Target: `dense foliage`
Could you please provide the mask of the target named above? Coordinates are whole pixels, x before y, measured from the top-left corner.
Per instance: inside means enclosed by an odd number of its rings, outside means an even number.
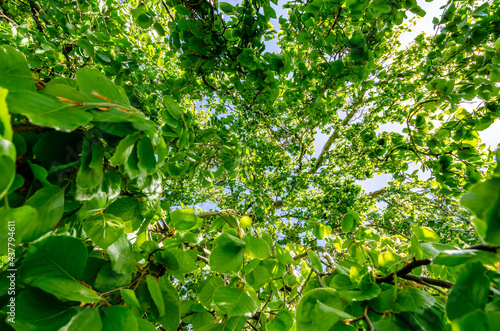
[[[276,0],[245,0],[240,3],[181,0],[124,1],[0,0],[0,256],[0,329],[5,330],[297,330],[500,330],[500,168],[495,168],[495,153],[480,142],[479,134],[500,117],[500,2],[449,1],[435,20],[435,35],[419,35],[408,48],[398,48],[398,37],[407,30],[406,17],[427,15],[414,0],[335,0],[291,1],[283,5],[289,14],[276,18]],[[385,188],[365,193],[359,182],[381,174],[393,175]],[[326,144],[315,155],[314,139],[320,133],[329,134]],[[405,125],[402,132],[382,131],[380,126],[390,123]],[[271,41],[277,40],[280,52],[265,51]],[[464,104],[473,100],[477,106],[473,111],[464,110]]]

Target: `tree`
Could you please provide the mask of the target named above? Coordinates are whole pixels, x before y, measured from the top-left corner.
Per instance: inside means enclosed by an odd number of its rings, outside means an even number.
[[[426,15],[415,0],[393,1],[318,0],[286,2],[287,17],[279,17],[279,34],[269,22],[277,18],[275,2],[259,0],[237,3],[169,0],[153,1],[1,1],[0,6],[0,228],[2,261],[0,294],[1,328],[7,330],[293,330],[499,330],[500,169],[494,165],[494,153],[483,145],[478,135],[500,116],[498,97],[500,77],[500,6],[498,2],[449,1],[435,22],[435,36],[419,35],[407,49],[397,49],[399,35],[409,29],[404,20],[411,14]],[[379,174],[391,174],[393,179],[381,189],[366,193],[358,182]],[[329,135],[325,145],[315,155],[314,138],[321,132]],[[402,132],[380,131],[380,125],[396,122],[405,126]],[[279,52],[266,52],[266,41],[278,37]],[[462,107],[467,101],[479,101],[472,112]]]

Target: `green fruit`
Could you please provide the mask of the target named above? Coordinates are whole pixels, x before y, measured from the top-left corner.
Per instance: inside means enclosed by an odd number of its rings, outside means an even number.
[[[243,216],[240,220],[240,225],[243,229],[244,228],[251,226],[252,222],[252,218],[251,218],[248,216]]]

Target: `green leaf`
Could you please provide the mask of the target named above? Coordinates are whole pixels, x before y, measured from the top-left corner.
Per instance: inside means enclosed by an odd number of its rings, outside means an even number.
[[[142,205],[137,198],[133,197],[121,197],[116,200],[106,209],[105,213],[108,213],[120,218],[125,221],[125,233],[131,233],[139,229],[144,219],[144,218],[141,214]]]
[[[16,172],[16,168],[15,161],[10,157],[6,155],[0,155],[0,172],[2,175],[0,178],[0,198],[3,198],[8,192],[14,180]]]
[[[213,297],[215,289],[219,287],[224,286],[224,282],[221,278],[215,277],[211,277],[204,281],[198,291],[197,295],[200,302],[207,310],[212,310]]]
[[[355,221],[354,217],[350,214],[346,214],[343,218],[342,223],[342,231],[345,232],[349,232],[353,230],[354,227],[355,229]]]
[[[81,51],[85,57],[92,57],[94,54],[94,46],[89,42],[85,39],[84,40],[83,38],[78,40],[77,44],[81,49]]]
[[[178,5],[174,7],[176,8],[175,9],[179,14],[184,15],[191,15],[191,12],[183,5]]]
[[[395,304],[395,311],[400,312],[413,312],[422,313],[424,309],[432,307],[436,302],[433,296],[426,292],[416,288],[408,287],[404,287],[398,294]]]
[[[392,8],[390,5],[384,4],[371,3],[370,6],[374,11],[378,11],[382,13],[386,14],[391,12]]]
[[[413,225],[412,230],[418,239],[421,240],[429,241],[434,242],[439,242],[439,236],[430,228],[426,227],[422,227]]]
[[[452,324],[453,330],[464,330],[485,331],[493,330],[498,329],[491,326],[491,319],[489,322],[487,316],[484,311],[476,310],[466,315],[462,318],[458,320],[453,320],[451,324]],[[495,319],[493,323],[497,323],[498,319]]]
[[[77,86],[79,90],[92,100],[99,102],[105,102],[102,98],[97,97],[92,93],[96,93],[116,104],[130,106],[130,104],[127,96],[123,89],[117,86],[97,70],[95,69],[84,68],[77,70],[76,74]]]
[[[244,252],[243,248],[236,246],[231,246],[219,246],[215,248],[212,252],[210,256],[210,266],[211,270],[216,272],[223,273],[228,273],[235,272],[239,271],[242,267]]]
[[[172,224],[172,226],[181,231],[189,230],[195,227],[197,223],[197,217],[193,209],[177,209],[170,213],[170,217]]]
[[[246,244],[246,249],[250,258],[264,259],[270,256],[271,253],[268,244],[262,239],[252,236],[248,233],[243,239],[243,240]]]
[[[316,252],[312,250],[308,250],[307,253],[310,262],[313,268],[315,268],[318,272],[322,272],[323,268],[322,267],[321,261],[319,257]]]
[[[179,295],[177,291],[170,283],[169,276],[165,275],[159,279],[160,288],[162,292],[163,300],[165,304],[165,315],[162,317],[157,316],[155,310],[153,310],[153,314],[158,323],[160,323],[162,327],[168,331],[176,331],[180,323],[180,302]]]
[[[214,320],[214,316],[208,312],[206,311],[202,311],[204,312],[197,312],[188,316],[184,317],[183,320],[186,323],[192,324],[192,325],[195,330],[199,330],[202,327],[210,323]]]
[[[141,172],[138,167],[137,147],[135,144],[132,152],[127,160],[124,165],[125,171],[128,176],[132,179],[134,179],[141,175]]]
[[[98,331],[102,330],[102,322],[99,310],[98,308],[84,308],[77,313],[79,314],[74,315],[68,324],[67,324],[58,331],[74,331],[87,330]]]
[[[143,331],[156,331],[157,329],[152,323],[146,320],[136,316],[137,320],[138,330]]]
[[[103,292],[110,291],[119,287],[128,285],[132,280],[131,274],[119,274],[113,271],[112,268],[111,263],[107,263],[101,267],[93,284],[93,287]]]
[[[56,278],[47,277],[36,280],[30,284],[58,297],[63,298],[69,300],[87,303],[97,302],[101,300],[100,296],[87,287],[79,283],[72,279]]]
[[[285,265],[286,264],[290,264],[294,262],[294,261],[289,251],[277,245],[275,248],[275,252],[276,258],[281,263]]]
[[[490,280],[484,275],[487,269],[479,262],[464,264],[457,272],[457,279],[447,300],[446,308],[447,316],[450,320],[456,320],[477,309],[483,310],[487,302],[490,291]]]
[[[250,285],[254,288],[260,288],[266,284],[271,278],[271,276],[268,270],[264,267],[260,265],[258,265],[253,269],[249,275],[247,275],[247,280]]]
[[[30,238],[31,233],[34,229],[33,226],[37,223],[32,221],[37,219],[37,210],[27,205],[17,208],[8,208],[4,206],[0,208],[0,215],[3,215],[0,219],[0,240],[5,243],[9,243],[9,233],[15,233],[15,244],[19,245],[24,242],[27,242],[26,238]],[[4,255],[8,250],[8,245],[3,245],[3,247],[0,246],[0,255]]]
[[[214,302],[217,306],[220,309],[228,316],[250,316],[257,311],[258,307],[257,303],[247,294],[240,289],[225,287],[218,287],[214,293]]]
[[[42,183],[45,187],[49,187],[53,185],[48,181],[47,182],[48,171],[43,167],[39,165],[29,162],[29,164],[35,178]]]
[[[76,107],[69,103],[63,103],[54,98],[42,94],[29,91],[13,91],[8,94],[7,101],[8,107],[11,112],[27,116],[33,124],[51,127],[65,131],[72,131],[79,127],[87,124],[92,119],[93,115],[85,110],[93,108],[92,106],[80,106]]]
[[[6,45],[2,45],[0,48],[0,78],[1,76],[0,85],[1,86],[11,91],[23,90],[32,91],[36,91],[34,78],[30,70],[27,62],[24,56],[13,47]]]
[[[157,315],[160,317],[164,315],[165,313],[165,303],[164,303],[162,294],[158,283],[155,278],[150,276],[146,278],[146,283],[154,303],[157,311]]]
[[[494,265],[498,261],[495,253],[478,250],[467,249],[469,250],[446,250],[439,252],[439,254],[433,258],[433,264],[438,265],[443,265],[451,267],[463,264],[470,262],[475,262],[477,261],[486,264]]]
[[[152,25],[154,21],[153,17],[149,14],[148,13],[144,13],[144,14],[139,15],[136,20],[137,25],[143,29],[147,29]]]
[[[112,244],[120,238],[124,232],[125,225],[122,219],[113,215],[109,214],[104,214],[100,213],[93,216],[83,222],[83,228],[86,233],[92,240],[95,244],[104,249],[106,249]]]
[[[388,290],[382,291],[378,296],[370,300],[369,303],[370,307],[378,311],[384,311],[393,310],[395,300],[397,297],[395,296],[395,292],[392,288]]]
[[[492,178],[483,182],[475,184],[470,190],[470,192],[463,195],[460,201],[462,205],[470,210],[475,214],[477,218],[474,222],[479,233],[483,237],[486,242],[496,245],[500,245],[500,178]]]
[[[130,242],[127,239],[125,234],[110,246],[106,250],[111,260],[113,270],[119,274],[129,274],[137,270],[136,263]]]
[[[333,325],[339,321],[347,318],[351,318],[351,316],[343,311],[344,304],[333,289],[324,288],[322,289],[314,289],[309,291],[304,295],[296,309],[296,326],[297,330],[306,331],[310,331],[329,330]]]
[[[344,299],[350,301],[364,301],[372,299],[378,296],[381,291],[380,287],[373,283],[368,283],[368,285],[361,289],[347,290],[342,290],[338,292],[339,296]]]
[[[383,253],[381,253],[378,257],[378,264],[382,267],[389,268],[398,262],[400,258],[399,256],[391,251],[387,251]]]
[[[32,221],[32,225],[30,224],[31,232],[26,234],[25,241],[32,241],[47,233],[49,231],[58,223],[62,216],[64,211],[64,189],[54,186],[43,188],[35,192],[35,194],[27,200],[26,205],[30,206],[37,210],[37,219]]]
[[[156,169],[156,159],[153,146],[151,140],[146,136],[139,140],[137,144],[138,162],[138,166],[141,172],[145,173],[149,175],[154,173]]]
[[[165,35],[165,31],[161,24],[157,22],[156,21],[153,25],[154,30],[155,30],[160,37],[164,37]]]
[[[100,63],[104,65],[109,65],[113,62],[113,58],[112,54],[108,51],[98,50],[95,55],[96,55],[96,60]]]
[[[267,325],[267,330],[270,331],[287,331],[291,329],[293,325],[294,316],[293,315],[288,309],[280,309],[277,314]]]
[[[20,269],[20,274],[26,283],[30,283],[38,279],[48,277],[53,278],[78,279],[82,276],[87,260],[87,251],[82,241],[76,238],[65,236],[51,236],[35,244],[30,245],[27,255]]]
[[[330,226],[326,226],[323,224],[319,224],[314,228],[313,232],[314,236],[319,239],[323,239],[330,236],[332,232],[332,230]]]
[[[336,274],[332,279],[329,285],[331,287],[337,290],[343,290],[350,289],[354,287],[351,281],[349,276],[345,274]]]
[[[97,187],[101,184],[104,172],[103,166],[104,162],[104,146],[98,141],[92,141],[89,139],[84,139],[82,150],[81,165],[78,171],[76,180],[78,188],[88,189]]]
[[[232,14],[234,10],[232,5],[226,2],[219,2],[219,7],[224,13],[228,15]]]
[[[170,96],[164,96],[162,99],[162,103],[170,116],[175,120],[178,120],[180,116],[181,116],[183,112],[182,110],[174,99]]]
[[[69,323],[72,318],[77,312],[75,302],[62,302],[52,295],[32,287],[21,291],[16,297],[16,309],[15,324],[9,324],[19,330],[42,331],[50,331],[57,330]]]
[[[136,317],[133,314],[131,310],[126,307],[118,305],[107,307],[101,313],[103,327],[102,328],[103,331],[112,331],[123,330],[138,331],[138,326]]]
[[[7,108],[6,99],[8,94],[8,90],[0,87],[0,136],[9,141],[12,141],[13,136],[13,132],[11,122],[11,117],[9,113]]]
[[[131,154],[135,144],[139,137],[140,132],[136,132],[128,135],[121,140],[116,148],[115,152],[109,160],[110,165],[115,166],[121,165],[123,163],[128,159]]]
[[[140,307],[140,304],[136,296],[134,291],[129,289],[120,289],[120,294],[127,305],[127,306],[132,307]]]
[[[91,302],[100,301],[100,297],[88,288],[78,282],[81,278],[87,261],[87,252],[85,246],[81,240],[66,236],[51,236],[29,247],[28,253],[20,269],[21,278],[27,283],[40,288],[57,296],[70,300],[85,302]]]
[[[170,274],[174,275],[177,278],[182,279],[184,276],[184,274],[192,272],[196,267],[196,263],[189,253],[183,250],[177,248],[173,248],[163,251],[162,252],[162,256]]]

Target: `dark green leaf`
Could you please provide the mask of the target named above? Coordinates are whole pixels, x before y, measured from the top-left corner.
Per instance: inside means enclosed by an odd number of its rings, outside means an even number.
[[[29,288],[21,291],[16,297],[16,309],[15,324],[9,324],[19,330],[44,331],[50,331],[57,330],[69,323],[72,318],[77,312],[75,302],[64,302],[60,301],[55,297],[36,288]]]
[[[296,316],[296,323],[297,330],[309,331],[328,330],[336,323],[341,320],[353,317],[343,311],[344,304],[333,289],[324,288],[326,289],[315,289],[308,292],[304,295],[297,307]]]
[[[123,306],[117,305],[115,306],[106,307],[101,313],[103,327],[102,328],[103,331],[111,331],[124,330],[137,331],[138,327],[137,320],[130,309]]]
[[[20,269],[20,273],[21,277],[25,282],[30,283],[39,279],[48,277],[53,278],[59,278],[77,280],[81,279],[87,260],[87,251],[82,241],[76,238],[65,236],[51,236],[35,244],[30,245],[27,255]]]
[[[69,323],[59,330],[62,331],[78,331],[88,329],[86,330],[98,331],[102,330],[102,322],[99,310],[98,308],[83,308],[77,313],[79,314],[74,315]]]
[[[210,310],[212,309],[213,297],[215,289],[219,287],[224,286],[224,282],[221,278],[215,277],[211,277],[204,281],[200,287],[197,296],[201,303],[206,309]]]
[[[157,314],[160,317],[164,315],[165,313],[165,303],[164,303],[162,294],[158,283],[154,277],[147,277],[146,279],[146,283],[152,299],[155,305]]]
[[[31,285],[39,288],[58,297],[73,301],[88,303],[97,302],[101,300],[100,296],[93,291],[87,287],[79,283],[73,279],[58,278],[52,277],[45,277],[37,280],[31,283]]]
[[[406,311],[409,312],[414,312],[421,313],[425,308],[429,308],[435,304],[435,299],[428,293],[419,289],[410,287],[405,287],[403,290],[399,291],[395,304],[395,311],[402,312]]]
[[[222,10],[225,14],[229,14],[228,15],[233,13],[233,6],[230,4],[226,2],[219,2],[219,6],[220,10]]]
[[[112,263],[112,267],[115,272],[121,274],[129,274],[137,270],[136,263],[130,242],[127,239],[125,234],[119,239],[106,249],[108,253]]]
[[[477,309],[484,309],[487,302],[490,290],[490,281],[485,275],[486,269],[480,262],[464,264],[457,272],[457,280],[447,300],[446,309],[447,315],[450,320],[456,320]]]
[[[55,186],[45,187],[37,191],[25,204],[36,209],[38,216],[33,225],[30,224],[31,231],[26,236],[25,241],[32,241],[39,238],[53,228],[62,217],[64,210],[64,190]]]

